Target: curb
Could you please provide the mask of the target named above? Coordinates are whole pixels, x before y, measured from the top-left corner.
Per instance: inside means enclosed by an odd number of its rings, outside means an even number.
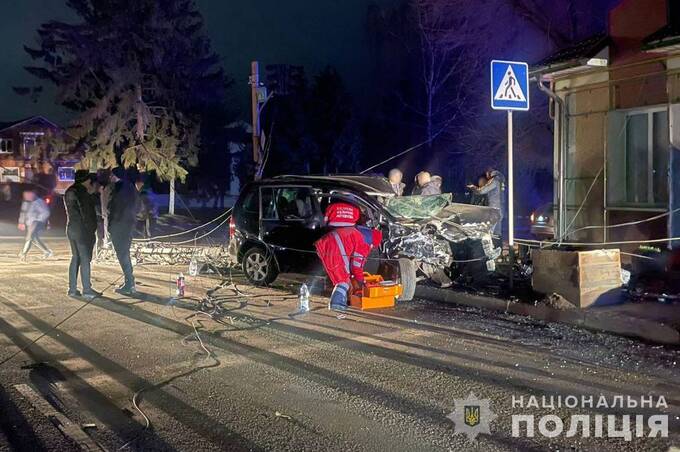
[[[544,306],[537,306],[489,297],[419,285],[415,288],[417,297],[446,303],[450,303],[505,312],[531,317],[540,320],[567,324],[590,330],[643,339],[652,342],[663,344],[680,344],[680,332],[674,328],[660,322],[609,312],[602,312],[586,309],[559,310]]]

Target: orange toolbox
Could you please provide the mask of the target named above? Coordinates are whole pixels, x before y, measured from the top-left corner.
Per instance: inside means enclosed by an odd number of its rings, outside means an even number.
[[[403,289],[401,285],[393,281],[386,281],[379,275],[365,274],[365,287],[360,291],[355,291],[350,298],[350,306],[361,310],[383,308],[394,307],[396,298],[403,293]]]

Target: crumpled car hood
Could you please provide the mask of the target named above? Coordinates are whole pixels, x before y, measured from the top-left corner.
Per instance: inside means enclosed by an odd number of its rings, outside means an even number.
[[[482,239],[485,235],[490,234],[495,226],[501,219],[500,211],[495,208],[483,206],[479,206],[464,204],[452,203],[440,211],[433,217],[427,220],[420,220],[429,223],[436,224],[441,227],[440,232],[447,240],[455,243],[460,242],[466,239]]]
[[[450,194],[432,196],[413,196],[394,198],[385,200],[385,207],[396,218],[396,224],[391,225],[389,247],[393,253],[443,268],[450,266],[453,260],[451,245],[468,239],[479,240],[485,243],[484,249],[489,259],[495,259],[498,251],[491,246],[491,232],[501,218],[499,210],[495,208],[465,204],[452,203]]]

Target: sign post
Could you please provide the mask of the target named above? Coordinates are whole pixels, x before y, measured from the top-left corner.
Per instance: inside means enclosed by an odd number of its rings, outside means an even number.
[[[510,249],[514,249],[514,182],[513,159],[513,112],[509,110],[507,113],[507,123],[508,133],[507,137],[508,143],[507,147],[508,151],[508,221],[508,238]]]
[[[510,290],[513,290],[515,257],[514,252],[514,185],[513,152],[513,111],[529,111],[529,97],[528,64],[523,62],[492,60],[491,65],[491,107],[495,110],[506,110],[508,134],[507,138],[508,160],[508,179],[508,236],[510,259]]]

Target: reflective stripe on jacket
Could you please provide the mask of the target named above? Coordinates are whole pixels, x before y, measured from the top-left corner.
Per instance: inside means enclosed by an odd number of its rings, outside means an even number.
[[[360,282],[364,282],[363,269],[366,261],[371,249],[371,243],[365,239],[364,235],[355,227],[344,227],[331,231],[325,235],[315,243],[317,254],[322,262],[327,273],[334,285],[342,283],[349,283],[352,278]]]

